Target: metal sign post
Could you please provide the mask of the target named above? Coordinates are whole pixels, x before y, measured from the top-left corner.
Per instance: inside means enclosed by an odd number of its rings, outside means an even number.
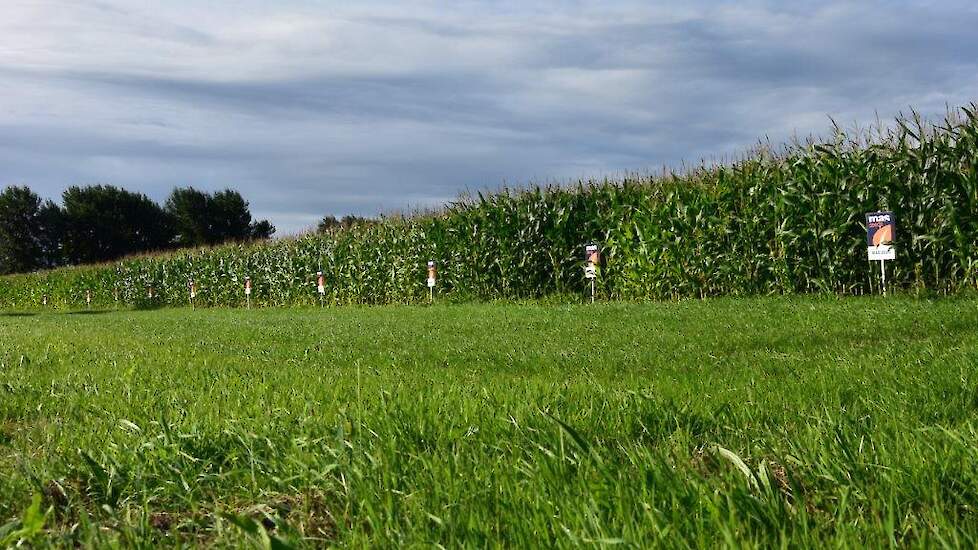
[[[886,276],[885,259],[880,259],[881,277],[881,285],[882,295],[885,297],[887,293]]]
[[[245,290],[244,290],[246,298],[246,304],[248,309],[252,308],[251,307],[251,301],[252,285],[250,277],[245,277]]]
[[[427,264],[427,271],[428,274],[427,279],[427,285],[429,289],[429,303],[433,303],[433,291],[435,287],[436,283],[437,270],[435,261],[429,261]]]
[[[867,257],[870,262],[879,260],[881,272],[881,291],[883,296],[887,296],[886,271],[885,261],[890,260],[895,260],[895,250],[892,244],[895,237],[895,214],[889,210],[866,213],[867,243]]]
[[[590,280],[591,294],[591,303],[594,304],[596,297],[596,285],[597,269],[600,263],[600,248],[598,244],[594,243],[588,243],[585,248],[585,257],[586,261],[585,272],[585,277]]]

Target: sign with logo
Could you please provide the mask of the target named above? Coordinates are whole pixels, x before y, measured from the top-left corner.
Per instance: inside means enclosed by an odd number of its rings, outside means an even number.
[[[325,295],[325,286],[324,275],[320,270],[317,274],[317,290],[320,295]]]
[[[895,216],[890,210],[866,213],[867,243],[867,256],[870,261],[895,260],[895,250],[891,244],[895,237]]]
[[[592,279],[596,278],[597,272],[597,267],[600,263],[600,247],[596,244],[588,244],[585,248],[585,257],[586,261],[585,272],[585,278]]]
[[[252,285],[250,277],[245,277],[245,294],[246,296],[250,296],[252,292]]]
[[[428,275],[427,280],[427,286],[430,288],[434,288],[436,283],[436,277],[437,273],[436,264],[434,261],[429,261],[427,264]]]

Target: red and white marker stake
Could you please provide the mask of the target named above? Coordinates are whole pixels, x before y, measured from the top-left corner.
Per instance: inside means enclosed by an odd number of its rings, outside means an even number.
[[[429,289],[429,302],[433,304],[433,291],[436,284],[437,270],[435,261],[429,261],[427,265],[428,270],[427,285]]]
[[[252,291],[252,285],[250,277],[245,277],[245,291],[247,307],[249,310],[251,307],[250,298]]]
[[[321,307],[324,307],[325,287],[325,282],[323,273],[319,270],[317,273],[317,288],[320,298],[321,303]]]

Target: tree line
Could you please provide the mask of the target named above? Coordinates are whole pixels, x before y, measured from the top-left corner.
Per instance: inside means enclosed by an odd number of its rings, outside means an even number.
[[[18,273],[61,266],[108,261],[132,254],[191,246],[210,245],[231,241],[268,239],[276,230],[268,220],[253,221],[248,202],[238,192],[231,189],[210,193],[187,187],[174,189],[162,206],[145,195],[109,185],[70,186],[62,195],[61,205],[41,198],[27,186],[8,186],[0,194],[0,274]]]

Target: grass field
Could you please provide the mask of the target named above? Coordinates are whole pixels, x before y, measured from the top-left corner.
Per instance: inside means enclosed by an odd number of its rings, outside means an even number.
[[[685,547],[719,545],[978,546],[978,299],[725,298],[643,305],[550,306],[504,304],[375,308],[123,311],[0,315],[0,525],[0,548],[26,539],[37,545],[188,544],[279,547],[324,545],[565,546],[599,543]]]

